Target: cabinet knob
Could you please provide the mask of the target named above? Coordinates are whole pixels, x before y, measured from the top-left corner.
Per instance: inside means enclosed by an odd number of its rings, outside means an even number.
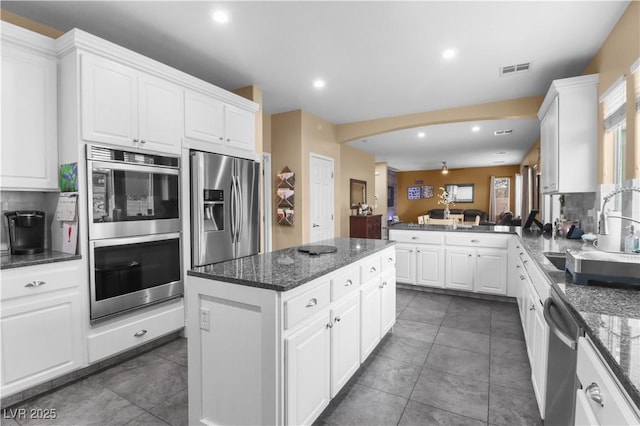
[[[416,236],[414,236],[413,235],[412,240],[417,240],[420,238]]]
[[[312,298],[307,302],[306,307],[312,307],[317,305],[317,303],[318,303],[316,298]]]
[[[516,269],[517,267],[519,270],[520,266],[521,265],[516,265]]]
[[[418,249],[418,250],[415,251],[418,253],[422,252]]]
[[[44,281],[35,280],[31,282],[30,282],[25,285],[26,288],[33,288],[38,287],[47,283]]]
[[[232,140],[229,138],[227,138],[226,141],[229,142]]]
[[[142,139],[140,141],[141,144],[145,144],[146,142],[146,140]]]
[[[548,184],[547,186],[544,186],[543,189],[548,189],[549,188]]]
[[[603,398],[603,396],[598,384],[594,382],[593,382],[585,388],[585,393],[587,394],[590,399],[597,403],[601,406],[604,407]]]
[[[225,139],[223,137],[219,137],[219,140],[223,141]]]
[[[476,256],[479,258],[482,256],[479,254]]]
[[[139,139],[138,138],[134,138],[133,141],[134,143],[138,143],[139,141]]]
[[[340,316],[336,316],[334,319],[335,322],[339,322],[341,321],[341,317]]]
[[[333,327],[333,324],[330,322],[326,324],[326,328],[330,328],[329,329]]]
[[[388,258],[388,263],[392,263],[393,262],[393,258],[391,257]]]
[[[409,253],[413,253],[413,250],[409,250]]]
[[[347,287],[352,285],[353,283],[351,279],[347,279],[344,285],[345,286]]]
[[[472,243],[477,243],[481,242],[477,239],[473,239],[469,241]]]
[[[524,280],[526,278],[522,275],[520,275],[520,280]]]
[[[143,329],[138,331],[133,335],[136,337],[140,337],[144,336],[147,332],[147,330]]]
[[[370,269],[370,272],[376,272],[377,270],[373,265]]]
[[[472,257],[472,254],[468,254],[468,257]]]
[[[535,304],[531,304],[531,306],[529,308],[530,311],[534,311],[535,309]]]

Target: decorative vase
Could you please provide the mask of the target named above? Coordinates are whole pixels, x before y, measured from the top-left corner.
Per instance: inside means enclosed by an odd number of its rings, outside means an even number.
[[[447,205],[444,210],[444,219],[449,219],[450,217],[450,211],[448,207],[448,205]]]

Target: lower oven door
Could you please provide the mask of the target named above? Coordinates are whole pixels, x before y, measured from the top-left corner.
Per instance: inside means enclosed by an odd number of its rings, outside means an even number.
[[[181,233],[171,233],[145,236],[90,241],[91,254],[90,258],[91,284],[91,322],[102,319],[133,309],[183,295],[184,288],[182,279],[181,250]]]

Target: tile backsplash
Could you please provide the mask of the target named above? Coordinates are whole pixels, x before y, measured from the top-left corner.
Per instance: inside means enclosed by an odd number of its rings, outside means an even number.
[[[567,220],[579,221],[581,228],[584,232],[597,232],[597,223],[594,216],[589,216],[589,210],[594,209],[596,194],[595,192],[590,192],[586,193],[579,193],[563,194],[564,204],[561,210],[561,212]]]
[[[46,215],[45,234],[45,248],[51,248],[50,239],[50,232],[52,221],[57,205],[59,193],[44,192],[10,191],[0,191],[0,197],[2,209],[2,225],[0,234],[1,248],[3,253],[9,249],[9,238],[7,228],[7,221],[4,215],[4,211],[27,210],[33,210],[44,211]]]

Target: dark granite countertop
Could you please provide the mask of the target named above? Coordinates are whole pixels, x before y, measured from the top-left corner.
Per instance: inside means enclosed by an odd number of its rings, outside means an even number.
[[[81,259],[81,255],[77,254],[69,254],[62,252],[51,250],[46,250],[42,253],[30,255],[13,255],[9,254],[0,256],[0,270],[22,267],[59,262]]]
[[[608,288],[609,287],[577,285],[573,283],[570,275],[555,268],[544,256],[543,252],[563,252],[567,249],[593,250],[592,245],[578,240],[557,239],[544,236],[537,232],[522,232],[521,239],[528,252],[546,274],[552,284],[567,304],[585,333],[594,343],[609,366],[638,408],[640,408],[640,338],[640,287],[636,290]]]
[[[487,233],[516,234],[520,227],[495,225],[491,226],[487,225],[459,225],[455,226],[447,225],[424,225],[412,223],[401,223],[397,223],[388,225],[388,231],[398,230],[421,231],[432,231],[455,232]]]
[[[337,252],[318,255],[311,255],[297,251],[298,246],[200,267],[188,271],[188,275],[243,285],[280,291],[290,290],[312,280],[348,265],[356,261],[395,244],[395,242],[386,240],[342,238],[336,238],[313,243],[315,245],[328,245],[337,247]]]

